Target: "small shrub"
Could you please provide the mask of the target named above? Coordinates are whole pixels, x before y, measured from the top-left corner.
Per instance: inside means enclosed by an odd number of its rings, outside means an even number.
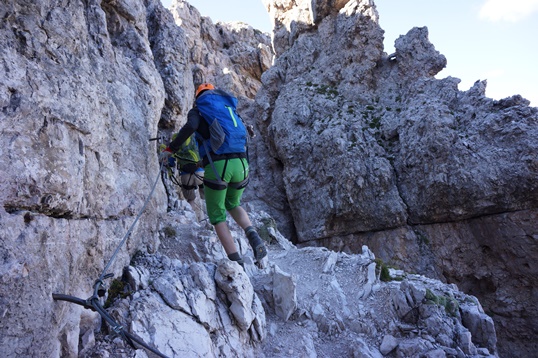
[[[381,117],[374,117],[370,123],[369,122],[369,127],[373,129],[379,129],[381,126]]]
[[[111,282],[110,288],[108,290],[108,296],[106,301],[104,305],[104,309],[110,307],[116,299],[121,298],[125,298],[130,295],[129,286],[127,283],[119,279],[116,279]]]
[[[163,230],[164,235],[168,238],[176,237],[177,236],[177,232],[176,229],[170,226],[166,226]]]
[[[443,307],[448,314],[452,316],[456,316],[459,311],[459,305],[456,299],[452,297],[448,297],[443,295],[435,295],[430,289],[426,289],[426,293],[425,298],[427,304],[435,304]]]
[[[430,243],[429,239],[426,235],[421,232],[414,230],[416,231],[414,231],[417,238],[418,244],[421,245],[429,245]]]
[[[276,230],[274,231],[278,230],[276,221],[272,218],[263,218],[261,220],[263,224],[259,229],[258,232],[260,236],[265,242],[270,243],[272,241],[271,237],[269,233],[269,228],[273,227]]]
[[[378,274],[381,281],[386,282],[391,281],[392,279],[390,275],[388,266],[380,259],[375,259],[376,267],[376,274]]]

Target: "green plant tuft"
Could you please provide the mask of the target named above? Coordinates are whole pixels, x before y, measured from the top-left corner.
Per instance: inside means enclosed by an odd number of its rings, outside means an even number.
[[[176,229],[171,226],[166,226],[163,230],[164,235],[168,238],[176,237],[177,236],[177,232]]]
[[[379,129],[381,126],[381,117],[374,117],[370,123],[369,122],[369,127],[372,129]]]
[[[452,316],[456,316],[459,311],[459,305],[457,301],[454,297],[450,297],[442,295],[437,295],[433,293],[430,289],[426,289],[426,293],[425,297],[426,303],[431,304],[435,304],[443,307],[448,314]]]
[[[104,305],[104,309],[110,307],[116,299],[120,298],[124,298],[129,297],[130,293],[127,288],[129,287],[127,283],[119,279],[116,279],[111,282],[110,288],[108,290],[108,296],[106,301]]]
[[[430,243],[430,241],[428,237],[423,233],[419,231],[415,230],[414,231],[417,238],[418,243],[420,246],[425,245],[429,245]]]
[[[376,267],[376,273],[378,274],[381,281],[386,282],[391,281],[392,279],[389,272],[389,267],[380,259],[375,259]]]
[[[261,220],[263,224],[259,229],[258,232],[260,236],[265,242],[270,243],[271,243],[272,239],[269,233],[269,228],[274,228],[276,232],[278,230],[276,221],[272,218],[263,218]]]

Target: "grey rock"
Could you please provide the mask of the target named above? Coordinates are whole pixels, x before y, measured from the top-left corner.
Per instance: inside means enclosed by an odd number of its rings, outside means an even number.
[[[447,356],[445,351],[443,349],[437,348],[439,349],[435,349],[426,353],[425,356],[427,358],[444,358]]]
[[[338,255],[334,252],[330,252],[329,255],[328,255],[323,268],[323,273],[331,273],[334,269],[334,267],[336,263]]]
[[[0,356],[33,356],[45,352],[52,357],[97,353],[101,356],[126,355],[129,348],[121,339],[92,341],[90,332],[100,327],[80,306],[51,300],[53,292],[90,297],[94,281],[140,211],[155,182],[156,186],[147,208],[108,271],[119,277],[134,255],[145,258],[127,272],[133,295],[115,302],[110,312],[130,330],[170,356],[259,356],[260,350],[282,354],[378,356],[379,338],[391,334],[404,342],[396,354],[437,354],[439,344],[447,355],[462,356],[496,352],[495,326],[480,308],[466,307],[464,302],[477,302],[450,285],[415,275],[403,275],[403,283],[376,281],[373,259],[394,260],[401,268],[457,283],[462,291],[475,293],[500,324],[503,349],[522,356],[530,351],[526,334],[535,326],[537,307],[527,289],[536,286],[536,221],[536,110],[518,95],[497,102],[485,97],[486,81],[478,82],[467,92],[457,91],[458,78],[434,79],[447,61],[428,40],[427,28],[414,28],[396,41],[396,53],[388,57],[383,51],[383,33],[373,1],[264,1],[275,22],[274,40],[245,24],[213,24],[185,1],[176,1],[170,13],[155,0],[58,4],[45,0],[36,4],[15,0],[1,5],[0,144],[0,258]],[[241,113],[258,134],[251,144],[253,181],[245,196],[256,227],[265,229],[272,245],[267,269],[254,269],[241,229],[231,226],[246,258],[245,271],[230,264],[209,225],[197,222],[196,215],[166,178],[161,182],[153,136],[168,136],[184,123],[193,100],[194,86],[206,80],[238,94]],[[277,266],[284,277],[297,277],[294,289],[273,285],[272,275]],[[267,323],[279,322],[271,332],[282,347],[265,340]],[[285,236],[300,244],[325,244],[333,250],[296,247]],[[446,301],[423,304],[429,290]],[[167,225],[178,230],[173,236],[163,228]],[[419,321],[425,332],[412,327]]]
[[[385,355],[389,354],[392,351],[398,346],[398,340],[394,337],[391,335],[385,335],[383,338],[381,345],[379,349],[382,354]]]
[[[353,358],[382,358],[384,355],[379,351],[372,347],[364,340],[359,338],[353,343],[352,350],[352,354]]]
[[[114,314],[151,345],[171,354],[186,354],[184,348],[162,338],[166,335],[174,340],[198,340],[210,344],[205,337],[211,337],[211,346],[201,348],[193,343],[186,347],[213,356],[256,356],[270,352],[313,357],[331,355],[376,358],[391,352],[398,356],[421,355],[440,356],[452,348],[455,355],[478,354],[473,342],[473,333],[464,326],[461,317],[448,308],[449,297],[463,306],[466,302],[476,302],[475,298],[462,293],[454,286],[421,276],[408,274],[402,282],[374,282],[379,288],[366,297],[360,294],[363,285],[367,283],[373,254],[365,247],[361,255],[338,253],[335,267],[331,274],[323,273],[328,252],[325,248],[299,248],[279,241],[269,246],[270,267],[256,271],[250,269],[251,262],[246,264],[250,278],[237,263],[224,259],[217,264],[185,263],[175,260],[172,269],[163,269],[164,257],[159,254],[138,256],[131,264],[150,273],[152,285],[135,293],[128,298],[116,301],[112,309]],[[410,318],[391,308],[398,296],[413,312]],[[255,227],[267,219],[267,214],[252,213],[251,218]],[[183,304],[170,305],[179,290],[184,294]],[[233,236],[240,237],[243,229],[231,225]],[[292,304],[287,312],[280,306],[284,301]],[[97,352],[97,348],[87,347],[84,352]],[[191,334],[186,327],[194,324],[195,328]],[[112,351],[121,341],[107,348]],[[197,246],[203,247],[205,242],[196,242]],[[279,282],[280,275],[287,284]],[[482,316],[476,315],[478,322]],[[271,339],[266,339],[267,331]],[[385,337],[381,343],[378,338]],[[289,287],[290,278],[293,285]]]
[[[419,356],[421,352],[427,352],[433,349],[433,345],[429,342],[423,339],[419,338],[414,338],[412,339],[400,341],[396,351],[396,357],[401,358]]]
[[[240,266],[235,262],[223,260],[219,264],[215,276],[215,280],[219,288],[225,292],[227,299],[230,303],[230,309],[239,327],[245,331],[249,329],[256,317],[256,312],[252,309],[254,298],[254,291],[248,277]]]
[[[128,266],[126,270],[124,270],[124,276],[133,290],[144,289],[148,287],[150,274],[146,269],[142,267],[138,267]]]
[[[273,282],[273,297],[275,308],[275,313],[284,320],[287,321],[297,308],[296,285],[297,285],[296,280],[293,276],[284,272],[276,265],[272,276]]]
[[[85,299],[91,295],[93,282],[141,208],[158,174],[155,144],[147,140],[155,134],[165,95],[160,75],[155,66],[149,40],[146,8],[139,2],[102,4],[97,2],[65,4],[61,6],[49,0],[31,5],[23,0],[0,4],[3,21],[0,38],[2,69],[0,84],[0,146],[3,159],[0,164],[0,230],[2,258],[0,297],[17,297],[3,302],[1,311],[5,313],[0,326],[0,356],[21,356],[47,352],[50,356],[75,355],[78,350],[78,330],[81,308],[72,304],[52,301],[52,293],[71,294]],[[118,276],[134,251],[154,251],[158,245],[156,224],[166,198],[162,185],[158,185],[151,200],[152,209],[140,220],[128,245],[123,247],[110,270]],[[139,143],[125,151],[124,143]],[[29,338],[9,339],[21,336]]]
[[[0,165],[0,231],[2,238],[1,251],[3,256],[1,297],[9,297],[8,292],[16,292],[17,300],[2,300],[2,320],[10,324],[1,325],[1,356],[12,356],[18,352],[48,352],[51,356],[76,355],[79,307],[63,302],[52,302],[51,293],[72,294],[86,298],[91,295],[93,282],[139,212],[154,182],[157,186],[146,210],[126,243],[119,252],[110,270],[118,277],[134,252],[155,252],[159,245],[159,223],[167,208],[167,180],[161,185],[156,154],[156,142],[149,139],[181,125],[192,103],[195,80],[202,71],[208,71],[207,79],[237,92],[241,97],[242,106],[246,106],[260,85],[260,74],[271,64],[272,56],[269,37],[247,25],[212,25],[210,20],[201,21],[199,14],[188,17],[194,23],[206,23],[203,31],[188,30],[175,24],[173,14],[158,1],[138,1],[72,3],[62,7],[48,0],[31,5],[19,0],[0,5],[3,22],[1,30],[2,66],[0,85],[0,153],[4,158]],[[202,68],[196,63],[202,51],[219,54]],[[209,47],[200,48],[190,41],[201,43],[209,32],[217,40]],[[147,286],[142,274],[132,272],[130,284]],[[7,341],[8,337],[17,337],[28,331],[34,332],[31,339]],[[44,331],[51,321],[60,322]],[[171,195],[170,203],[179,201]],[[210,73],[221,73],[217,79]]]
[[[168,356],[187,356],[195,352],[198,354],[206,356],[215,356],[214,349],[209,332],[191,316],[181,311],[175,310],[170,307],[159,303],[158,297],[150,295],[132,303],[132,309],[131,314],[133,315],[130,327],[131,331],[136,334],[148,344],[150,344],[164,354]],[[181,341],[181,345],[176,343]]]
[[[471,333],[475,344],[484,348],[490,351],[495,351],[497,344],[496,334],[493,319],[484,313],[480,303],[477,301],[466,302],[460,305],[460,309],[462,317],[462,323]]]
[[[365,244],[381,259],[405,271],[416,272],[457,284],[463,291],[476,294],[497,322],[499,343],[504,354],[530,355],[535,350],[526,338],[538,321],[538,308],[527,292],[537,284],[535,263],[538,253],[532,239],[537,229],[537,167],[536,162],[538,109],[529,106],[529,101],[517,95],[500,100],[486,98],[487,81],[478,81],[467,91],[458,90],[459,78],[438,76],[448,61],[429,40],[427,28],[413,28],[395,41],[396,52],[390,56],[383,52],[383,36],[373,1],[329,2],[324,1],[308,2],[264,1],[274,21],[273,42],[275,53],[274,65],[262,75],[262,86],[256,97],[255,110],[268,158],[256,158],[258,171],[276,190],[260,191],[260,199],[275,204],[271,214],[278,210],[293,223],[294,238],[299,244],[324,246],[336,251],[359,252]],[[499,289],[514,298],[498,300]],[[505,330],[513,319],[522,323]],[[256,154],[260,156],[265,152],[258,148]]]
[[[167,305],[174,309],[183,311],[189,314],[192,314],[190,306],[187,299],[187,293],[181,281],[174,278],[170,276],[166,277],[162,276],[154,280],[152,285],[154,289],[158,292]]]
[[[475,346],[472,341],[472,337],[471,333],[467,330],[463,331],[464,330],[459,330],[457,335],[458,343],[459,341],[459,346],[463,351],[466,355],[476,355],[477,351]]]

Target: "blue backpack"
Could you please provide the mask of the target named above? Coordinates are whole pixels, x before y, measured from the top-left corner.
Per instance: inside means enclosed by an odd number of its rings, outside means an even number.
[[[221,90],[216,90],[207,90],[200,94],[196,100],[197,107],[201,115],[209,124],[210,138],[205,140],[197,133],[198,139],[204,144],[199,146],[200,154],[203,157],[207,155],[207,149],[216,154],[243,153],[247,151],[247,133],[244,125],[236,110],[237,104],[237,98]]]

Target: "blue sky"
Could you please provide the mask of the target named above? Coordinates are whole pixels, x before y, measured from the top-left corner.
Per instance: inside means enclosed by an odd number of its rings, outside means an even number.
[[[449,76],[460,78],[459,90],[467,90],[477,80],[487,79],[488,84],[486,92],[487,96],[496,99],[507,97],[516,94],[520,94],[531,101],[531,105],[538,106],[538,47],[538,0],[374,0],[378,10],[380,26],[385,30],[385,52],[392,54],[394,41],[414,27],[428,26],[429,38],[437,50],[447,57],[448,66],[435,77],[442,78]],[[271,32],[271,21],[261,0],[190,0],[189,3],[197,8],[203,16],[208,16],[214,21],[242,21],[262,31]],[[174,0],[161,0],[168,8]]]

